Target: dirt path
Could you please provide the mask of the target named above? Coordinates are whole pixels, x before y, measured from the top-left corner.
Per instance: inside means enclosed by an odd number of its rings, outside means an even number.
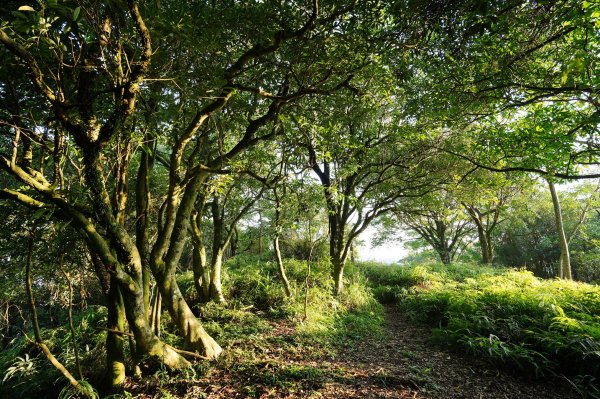
[[[359,342],[357,346],[347,348],[332,365],[344,370],[352,376],[343,383],[335,382],[327,384],[321,392],[322,398],[448,398],[539,399],[543,398],[562,399],[580,397],[569,389],[567,380],[561,387],[554,383],[525,381],[491,367],[478,359],[454,353],[429,343],[430,329],[407,322],[394,307],[387,307],[386,313],[385,337],[371,337]]]
[[[567,380],[563,384],[526,381],[487,365],[482,360],[445,350],[428,342],[432,332],[426,327],[407,322],[395,307],[387,307],[384,333],[368,337],[334,352],[324,353],[316,347],[306,347],[296,342],[293,326],[288,322],[277,322],[269,333],[227,348],[226,355],[202,377],[171,381],[163,379],[145,380],[136,398],[155,399],[167,397],[177,398],[236,399],[247,398],[276,399],[314,399],[319,398],[342,399],[396,398],[431,399],[568,399],[580,397],[569,389]]]

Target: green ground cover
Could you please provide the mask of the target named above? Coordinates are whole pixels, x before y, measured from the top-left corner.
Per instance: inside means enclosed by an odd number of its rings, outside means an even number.
[[[397,303],[411,320],[433,326],[433,336],[436,341],[485,357],[494,363],[533,377],[557,376],[566,378],[586,395],[600,396],[600,286],[556,279],[548,280],[540,279],[525,270],[491,268],[466,264],[448,266],[435,263],[427,263],[411,266],[392,266],[365,264],[363,268],[370,281],[377,299],[385,303]]]

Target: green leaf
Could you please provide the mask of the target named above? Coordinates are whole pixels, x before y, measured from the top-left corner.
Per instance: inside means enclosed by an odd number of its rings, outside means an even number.
[[[80,15],[81,7],[77,6],[73,11],[72,16],[74,21],[77,21]]]
[[[34,213],[33,217],[34,219],[38,219],[44,215],[46,211],[46,209],[44,208],[38,208]]]

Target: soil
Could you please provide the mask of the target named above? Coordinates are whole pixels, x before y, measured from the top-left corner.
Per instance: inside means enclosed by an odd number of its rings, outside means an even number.
[[[456,399],[460,398],[519,399],[564,399],[581,397],[571,390],[569,382],[565,380],[563,384],[556,382],[526,380],[508,372],[493,367],[482,360],[454,352],[430,343],[431,329],[408,321],[394,307],[387,307],[386,313],[385,339],[368,338],[361,342],[354,348],[347,348],[346,352],[340,355],[340,359],[346,359],[339,365],[354,374],[352,384],[330,384],[321,393],[323,398],[415,398]]]
[[[220,361],[201,378],[174,381],[156,380],[153,384],[146,380],[143,385],[129,387],[128,391],[139,394],[138,398],[157,398],[170,397],[220,399],[243,398],[283,398],[287,399],[306,398],[348,398],[479,399],[567,399],[580,397],[571,387],[567,380],[531,381],[504,370],[500,370],[477,358],[458,353],[431,343],[431,328],[407,321],[395,307],[387,307],[386,320],[383,333],[352,341],[333,351],[320,351],[318,346],[298,347],[291,324],[283,322],[276,323],[267,335],[250,343],[240,343],[229,348],[225,359]]]

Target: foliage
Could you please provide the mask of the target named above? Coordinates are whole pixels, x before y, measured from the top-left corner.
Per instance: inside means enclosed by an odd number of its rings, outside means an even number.
[[[496,245],[498,262],[513,267],[525,267],[539,277],[555,277],[558,273],[559,250],[552,204],[549,191],[544,186],[534,186],[516,196],[508,207],[505,220],[498,228]],[[598,208],[597,184],[583,183],[565,186],[559,193],[561,203],[566,234],[572,250],[572,266],[575,279],[587,282],[592,282],[598,279],[598,259],[597,242],[599,235],[597,214],[594,210]]]
[[[0,386],[0,396],[15,398],[32,398],[75,397],[70,385],[54,367],[50,367],[48,361],[29,337],[21,336],[12,341],[0,354],[0,374],[4,377]],[[104,308],[93,306],[73,316],[76,327],[77,339],[83,364],[88,373],[84,376],[90,381],[96,382],[103,378],[102,372],[103,368],[102,359],[99,355],[103,349],[105,333],[97,327],[102,325],[106,317]],[[43,328],[42,332],[45,342],[49,348],[66,367],[74,369],[75,365],[75,359],[68,324],[52,328]],[[88,381],[80,381],[85,388],[92,392],[93,388]]]
[[[367,265],[366,272],[380,298],[390,300],[390,291],[394,294],[393,298],[411,320],[425,322],[435,327],[434,335],[437,340],[485,357],[492,362],[538,377],[564,375],[573,380],[592,380],[600,374],[600,287],[582,283],[560,280],[541,280],[526,270],[483,268],[471,265],[454,266],[446,271],[438,263],[406,267]]]
[[[109,368],[116,386],[125,378],[125,362],[150,357],[167,368],[189,370],[185,357],[162,341],[217,359],[223,349],[202,328],[231,346],[243,340],[256,345],[262,333],[281,320],[298,324],[298,340],[328,347],[373,333],[381,322],[381,306],[375,302],[362,273],[343,267],[361,233],[381,216],[408,205],[413,215],[393,221],[411,225],[449,264],[476,226],[484,263],[491,263],[496,238],[499,262],[534,269],[537,275],[555,276],[557,248],[549,204],[538,193],[507,206],[506,199],[527,173],[566,179],[595,175],[587,167],[598,163],[600,7],[595,1],[404,1],[280,0],[211,2],[39,0],[25,4],[11,0],[0,4],[0,299],[3,310],[1,368],[7,395],[33,395],[51,385],[55,370],[41,366],[39,353],[19,331],[27,329],[21,284],[26,244],[31,248],[26,264],[37,264],[33,281],[44,335],[62,364],[73,367],[73,343],[81,347],[90,381],[102,353],[120,365]],[[596,314],[575,300],[584,287],[555,282],[542,283],[525,273],[501,274],[492,268],[473,275],[464,264],[446,268],[426,264],[396,272],[370,267],[365,272],[382,302],[400,301],[428,321],[442,323],[439,337],[525,369],[533,365],[537,373],[557,372],[595,354]],[[576,278],[598,280],[599,218],[577,218],[583,197],[572,192],[565,203],[565,225],[570,228]],[[80,286],[76,339],[53,316],[64,316],[67,290],[58,269]],[[220,285],[221,256],[253,253],[262,258],[233,257],[224,268],[226,305],[197,305],[208,279],[205,248],[212,237],[209,296],[224,300]],[[133,337],[126,349],[104,350],[98,326],[123,328],[123,314]],[[275,267],[263,238],[282,240],[283,253],[291,258]],[[312,369],[278,368],[286,383],[301,375],[322,378]],[[161,336],[156,322],[159,300],[149,307],[151,286],[167,311]],[[535,290],[556,302],[533,309]],[[107,304],[107,311],[83,311],[87,300]],[[594,373],[577,364],[571,370],[587,382]],[[291,280],[286,297],[276,275],[285,280],[284,268]],[[506,180],[488,176],[491,171],[508,172]],[[191,260],[194,275],[181,273]],[[452,193],[460,182],[471,183]]]

